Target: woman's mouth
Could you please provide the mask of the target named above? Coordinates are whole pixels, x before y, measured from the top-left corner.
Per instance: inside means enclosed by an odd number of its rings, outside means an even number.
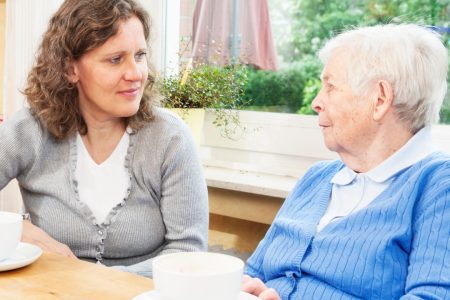
[[[124,90],[117,92],[120,94],[127,97],[134,97],[139,94],[140,88],[133,88],[131,89]]]

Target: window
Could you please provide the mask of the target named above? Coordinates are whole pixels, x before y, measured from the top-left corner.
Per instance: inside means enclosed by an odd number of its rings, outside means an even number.
[[[446,45],[450,48],[450,4],[444,1],[412,0],[406,1],[344,0],[328,1],[304,0],[300,1],[288,0],[229,0],[225,1],[205,0],[180,0],[180,38],[179,59],[180,65],[186,65],[193,56],[202,58],[201,63],[229,63],[233,58],[233,52],[237,49],[240,62],[251,65],[248,69],[248,78],[243,98],[242,109],[264,111],[309,114],[314,114],[309,105],[320,87],[319,77],[321,66],[316,56],[316,51],[321,48],[325,41],[337,32],[355,25],[369,25],[390,22],[411,22],[431,26],[442,34]],[[273,64],[260,62],[261,57],[271,51],[267,49],[263,54],[248,51],[249,46],[258,43],[258,39],[270,38],[272,34],[277,59]],[[450,94],[448,92],[441,113],[441,122],[450,124]],[[264,3],[267,3],[271,23],[264,24]],[[253,23],[258,22],[258,27],[250,28],[248,19],[252,19]],[[232,33],[235,27],[240,27],[237,37]],[[227,40],[217,33],[230,35]],[[203,39],[198,47],[197,40],[199,36]],[[233,4],[237,4],[237,11],[233,10]],[[266,45],[259,40],[259,47]],[[270,35],[263,34],[268,28]],[[202,30],[209,32],[209,38]]]

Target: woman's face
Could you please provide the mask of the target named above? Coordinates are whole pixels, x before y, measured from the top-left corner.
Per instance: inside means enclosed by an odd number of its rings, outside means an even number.
[[[319,114],[319,125],[321,128],[327,148],[341,155],[362,155],[367,149],[373,139],[376,128],[376,125],[373,119],[373,103],[369,97],[360,97],[355,94],[347,81],[345,72],[346,68],[342,53],[336,52],[329,60],[325,66],[322,75],[322,87],[312,104],[313,109]]]
[[[132,116],[138,111],[148,73],[148,68],[146,55],[147,47],[142,24],[137,17],[133,17],[121,22],[117,34],[111,37],[102,45],[86,53],[78,60],[74,62],[70,79],[77,83],[77,87],[79,94],[79,102],[81,113],[85,119],[94,119],[100,121],[115,119],[120,120],[124,117]]]

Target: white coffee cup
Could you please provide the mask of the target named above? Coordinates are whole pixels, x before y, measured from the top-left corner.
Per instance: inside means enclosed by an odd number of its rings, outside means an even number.
[[[19,243],[21,238],[22,232],[22,221],[23,223],[22,215],[20,214],[10,212],[0,211],[0,261],[9,258],[13,254]]]
[[[162,300],[237,300],[239,296],[243,272],[244,265],[243,261],[238,258],[224,254],[201,252],[182,252],[157,256],[153,261],[153,279],[155,288],[159,293]]]

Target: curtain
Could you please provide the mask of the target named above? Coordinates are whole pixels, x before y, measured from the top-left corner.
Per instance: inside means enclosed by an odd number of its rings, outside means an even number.
[[[201,63],[225,65],[230,63],[233,57],[238,59],[241,63],[252,65],[258,69],[273,70],[277,70],[277,55],[272,36],[268,4],[267,0],[197,0],[193,17],[192,52],[192,56],[194,63]]]
[[[27,75],[34,61],[34,54],[39,44],[42,34],[46,29],[49,18],[57,9],[63,1],[61,0],[6,0],[6,36],[4,86],[5,88],[3,92],[4,100],[3,106],[4,117],[8,118],[15,112],[24,106],[24,96],[19,92],[23,89]]]
[[[28,73],[34,61],[34,54],[38,46],[42,34],[45,30],[49,19],[63,1],[61,0],[6,0],[6,16],[5,59],[3,101],[3,110],[4,118],[6,119],[13,115],[16,111],[25,106],[24,96],[20,92],[24,87],[25,81]],[[0,192],[0,210],[16,211],[20,211],[21,207],[21,198],[16,179]]]

